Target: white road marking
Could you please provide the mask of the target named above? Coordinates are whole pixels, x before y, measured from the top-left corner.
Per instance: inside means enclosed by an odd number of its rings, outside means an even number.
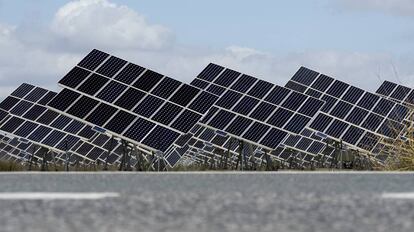
[[[83,192],[4,192],[0,194],[0,200],[97,200],[107,198],[113,198],[118,197],[121,195],[118,193],[109,192],[105,193]]]
[[[407,192],[405,193],[384,193],[382,194],[382,198],[389,199],[414,199],[414,192]]]

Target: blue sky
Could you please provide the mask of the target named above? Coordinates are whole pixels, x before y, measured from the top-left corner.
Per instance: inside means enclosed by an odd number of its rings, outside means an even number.
[[[307,66],[369,90],[374,90],[384,78],[411,86],[414,84],[414,0],[307,0],[277,1],[265,0],[249,1],[245,0],[207,1],[176,0],[172,1],[158,0],[145,1],[129,0],[94,0],[74,1],[52,0],[16,0],[12,1],[0,0],[0,55],[0,78],[1,90],[8,91],[23,81],[41,85],[50,88],[56,88],[56,82],[84,55],[94,47],[107,51],[181,80],[189,81],[210,61],[218,63],[283,85],[301,65]]]

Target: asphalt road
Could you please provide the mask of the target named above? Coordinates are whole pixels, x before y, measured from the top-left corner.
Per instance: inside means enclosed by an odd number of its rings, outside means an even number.
[[[195,231],[199,232],[240,231],[385,231],[414,231],[414,173],[401,174],[355,173],[337,174],[329,173],[323,174],[315,173],[223,174],[219,173],[203,174],[192,173],[180,174],[138,174],[134,173],[124,174],[106,173],[46,174],[0,174],[0,231],[37,231],[41,232],[92,231]],[[395,196],[394,193],[405,194]]]

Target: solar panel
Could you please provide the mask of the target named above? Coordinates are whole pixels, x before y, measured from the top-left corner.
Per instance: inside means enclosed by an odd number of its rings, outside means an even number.
[[[64,114],[72,116],[89,125],[97,125],[107,130],[107,132],[149,150],[159,150],[166,153],[178,137],[187,133],[207,111],[209,107],[213,104],[217,97],[210,93],[204,92],[198,88],[185,84],[166,76],[100,51],[93,49],[80,63],[61,79],[59,83],[64,89],[47,105],[52,109]],[[139,126],[143,126],[143,131],[139,131]],[[170,164],[172,166],[176,163]]]
[[[343,140],[346,144],[372,153],[376,147],[382,146],[381,139],[395,139],[404,127],[401,116],[404,118],[408,111],[406,107],[375,94],[363,90],[356,87],[309,69],[301,67],[290,81],[302,86],[307,94],[309,90],[313,91],[312,97],[316,91],[320,99],[326,102],[315,118],[311,122],[309,128],[339,140]],[[385,96],[393,96],[401,100],[401,96],[397,94],[393,94],[394,89],[399,88],[395,84],[388,82],[384,82],[377,92]],[[408,95],[407,88],[400,88],[404,92],[404,96]]]
[[[239,146],[231,142],[234,138],[242,140],[254,146],[267,149],[271,151],[281,146],[289,147],[290,146],[300,152],[316,155],[323,149],[324,143],[317,145],[315,140],[310,138],[296,146],[296,144],[286,145],[285,141],[291,136],[296,136],[300,141],[301,137],[300,133],[323,105],[323,101],[256,78],[215,64],[209,64],[190,84],[204,90],[216,96],[216,101],[197,126],[197,132],[191,130],[195,138],[188,142],[189,149],[186,154],[195,154],[200,151],[213,155],[216,150],[226,150],[230,148],[234,153]],[[209,131],[210,136],[206,136],[206,131]],[[219,135],[222,131],[226,135]],[[308,148],[312,145],[312,149]]]
[[[43,147],[60,153],[68,151],[83,158],[87,158],[89,153],[97,147],[87,141],[98,134],[92,130],[92,128],[81,122],[70,117],[58,113],[48,109],[42,103],[46,102],[46,98],[50,99],[50,96],[54,96],[57,94],[50,94],[50,91],[37,87],[32,86],[28,84],[23,84],[14,91],[14,96],[9,96],[9,100],[12,97],[17,100],[12,107],[7,104],[0,103],[0,108],[10,116],[0,124],[0,130],[20,138],[24,138]],[[91,144],[91,150],[82,150],[83,153],[78,153],[72,148],[79,142],[86,144]]]

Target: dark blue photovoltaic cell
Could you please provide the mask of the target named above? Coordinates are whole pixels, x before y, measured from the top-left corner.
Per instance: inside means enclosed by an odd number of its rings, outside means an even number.
[[[162,98],[167,99],[175,92],[180,85],[181,83],[178,81],[168,77],[165,77],[154,89],[151,93]]]
[[[251,111],[257,104],[260,101],[258,100],[248,96],[244,96],[234,108],[233,111],[234,111],[243,115],[248,115]]]
[[[50,91],[37,103],[44,106],[48,104],[48,103],[58,94],[54,92],[50,92]]]
[[[248,75],[243,74],[240,78],[238,78],[236,82],[231,86],[231,89],[239,92],[246,93],[253,85],[257,80],[257,79]]]
[[[377,113],[383,116],[387,116],[390,111],[391,111],[395,104],[395,103],[389,100],[382,98],[380,100],[373,110],[373,112]]]
[[[227,111],[221,110],[212,118],[212,120],[207,124],[215,128],[222,130],[226,127],[235,116],[235,114]]]
[[[89,139],[93,137],[96,133],[97,132],[93,131],[91,126],[85,126],[79,133],[78,135]]]
[[[88,71],[84,69],[77,67],[75,67],[64,76],[58,83],[71,88],[75,88],[89,76],[91,72]]]
[[[123,135],[135,141],[141,141],[151,130],[155,125],[155,123],[153,123],[144,119],[140,118],[139,117]]]
[[[263,138],[260,142],[262,144],[270,148],[275,149],[283,140],[287,135],[287,132],[282,131],[275,128],[271,128],[270,130]]]
[[[56,112],[51,110],[46,110],[45,113],[40,116],[36,121],[42,124],[48,125],[59,116],[59,113]]]
[[[216,105],[227,109],[231,109],[240,99],[242,96],[243,95],[234,91],[228,90],[216,103]]]
[[[233,121],[225,130],[226,132],[239,136],[245,131],[252,122],[252,120],[241,116],[237,116]]]
[[[162,79],[163,75],[158,73],[151,70],[146,70],[142,75],[137,81],[133,83],[133,86],[137,88],[146,92],[148,92]]]
[[[149,134],[147,136],[143,141],[142,143],[150,147],[154,148],[163,152],[165,152],[172,143],[178,138],[179,134],[179,133],[173,131],[158,125],[158,127],[157,125],[153,131]]]
[[[369,130],[376,131],[379,125],[380,125],[384,118],[378,115],[371,113],[370,113],[361,126]]]
[[[149,95],[147,95],[142,101],[142,102],[138,104],[138,106],[132,111],[138,114],[147,118],[150,118],[153,113],[161,106],[164,101],[162,99]]]
[[[67,126],[72,120],[72,119],[66,116],[62,115],[60,115],[50,126],[54,128],[61,129],[61,130]]]
[[[334,79],[330,77],[323,74],[321,74],[312,85],[311,87],[322,92],[325,92],[332,83],[334,80]]]
[[[77,149],[76,148],[76,152],[84,156],[85,156],[93,149],[93,145],[89,144],[85,142]]]
[[[282,106],[291,110],[296,111],[303,103],[306,100],[307,96],[296,92],[292,92],[288,97],[283,103]]]
[[[70,114],[75,116],[79,118],[83,118],[93,109],[97,106],[99,102],[98,101],[86,96],[82,96],[73,106],[71,106],[67,112]]]
[[[142,67],[131,63],[129,63],[114,79],[126,84],[130,84],[132,83],[144,72],[145,68]]]
[[[282,108],[278,108],[272,116],[268,119],[267,123],[268,123],[280,128],[290,119],[293,114],[293,112]]]
[[[258,80],[253,87],[249,90],[247,94],[261,99],[262,98],[267,94],[274,85],[268,82],[262,80]]]
[[[152,118],[154,120],[165,125],[169,125],[177,115],[181,112],[183,108],[174,104],[170,103],[171,102],[166,102],[156,113]]]
[[[352,125],[351,125],[345,133],[342,138],[343,141],[351,144],[356,145],[356,143],[357,143],[364,132],[364,130],[363,130]]]
[[[301,138],[301,136],[297,135],[289,135],[285,142],[284,143],[285,145],[294,147],[299,141]]]
[[[86,157],[91,158],[89,159],[95,160],[99,158],[105,151],[104,150],[97,147],[94,147],[87,155]]]
[[[17,129],[17,128],[23,124],[24,120],[16,117],[11,117],[8,121],[1,126],[0,130],[11,133]]]
[[[224,69],[224,68],[215,64],[211,63],[197,76],[197,77],[201,79],[208,80],[206,81],[212,82],[219,73],[221,73]]]
[[[116,57],[112,56],[107,60],[105,62],[102,66],[100,66],[96,72],[103,75],[108,77],[112,77],[127,63],[126,61]]]
[[[306,91],[307,87],[301,84],[295,83],[297,82],[289,81],[288,81],[286,85],[285,86],[285,87],[298,92],[304,93]]]
[[[348,124],[345,122],[338,120],[334,120],[333,122],[326,131],[326,134],[336,138],[340,138],[340,137],[347,128],[349,124]]]
[[[260,121],[266,121],[266,120],[275,109],[277,107],[275,106],[265,102],[261,102],[255,109],[251,114],[250,117],[251,117]]]
[[[292,119],[286,124],[287,125],[283,128],[294,133],[298,133],[297,134],[301,132],[310,120],[311,119],[307,117],[302,115],[296,114],[292,117]]]
[[[42,143],[47,145],[51,147],[54,147],[60,141],[64,138],[65,134],[65,133],[55,130],[54,129],[42,142]]]
[[[25,138],[37,128],[38,124],[31,122],[27,121],[13,134],[17,134],[15,135]]]
[[[346,101],[350,103],[355,104],[360,98],[363,94],[365,92],[361,89],[353,86],[350,86],[349,88],[342,98],[342,100]]]
[[[139,90],[133,88],[129,88],[116,100],[114,104],[125,109],[129,110],[133,109],[136,104],[146,95],[146,93]]]
[[[48,106],[50,106],[61,111],[65,111],[72,103],[76,101],[76,100],[80,95],[80,94],[73,91],[67,89],[63,89],[55,98],[48,103]]]
[[[308,149],[312,142],[312,140],[304,137],[303,136],[295,147],[301,150],[306,151]]]
[[[349,86],[349,85],[345,83],[338,80],[335,80],[335,81],[328,90],[327,93],[328,94],[338,98],[340,98],[345,91],[346,91]]]
[[[348,113],[349,113],[353,106],[350,104],[343,101],[339,101],[335,107],[332,110],[330,114],[331,115],[341,119],[344,119]]]
[[[110,55],[108,54],[98,50],[94,49],[77,65],[86,68],[90,70],[94,70]]]
[[[133,122],[136,117],[136,116],[127,112],[121,110],[103,127],[109,130],[118,134],[122,134],[123,131]]]
[[[357,105],[365,109],[370,110],[371,110],[379,99],[380,97],[374,94],[367,92],[366,91],[364,95],[358,103]]]
[[[95,95],[109,80],[109,79],[103,76],[97,74],[93,74],[87,78],[77,89],[80,91],[89,95]]]
[[[244,138],[251,141],[258,142],[266,133],[269,129],[271,127],[264,124],[258,122],[254,122],[254,124],[241,136]]]
[[[375,92],[377,93],[385,96],[389,96],[397,86],[397,84],[396,84],[388,81],[384,81],[377,91]]]
[[[207,141],[210,142],[214,136],[215,135],[215,131],[213,129],[207,128],[200,134],[199,139],[200,137],[203,141]]]
[[[360,125],[368,113],[369,112],[361,108],[357,107],[355,107],[350,113],[346,119],[346,121],[350,122],[351,123],[356,125]]]
[[[292,80],[303,84],[307,86],[310,86],[312,82],[316,79],[319,74],[319,73],[304,67],[300,67],[300,69],[296,72],[292,78]]]
[[[333,118],[324,114],[320,114],[320,112],[311,124],[310,127],[311,128],[315,130],[323,132],[326,129],[333,119]]]
[[[36,102],[40,99],[48,92],[47,90],[42,88],[36,87],[35,89],[31,91],[28,95],[26,95],[24,99],[32,102]]]
[[[85,124],[75,120],[74,120],[63,130],[69,133],[77,134],[85,125]]]
[[[9,114],[10,113],[5,112],[7,111],[0,110],[0,122],[6,118]],[[0,135],[0,140],[3,136]]]
[[[40,125],[28,138],[28,139],[33,141],[38,142],[42,141],[52,130],[53,129]]]
[[[176,129],[182,132],[186,133],[200,120],[201,116],[201,115],[198,114],[188,110],[184,110],[176,120],[172,123],[171,127]]]
[[[200,93],[189,106],[189,108],[203,114],[208,111],[213,104],[217,101],[218,97],[212,94],[203,91],[203,92]]]
[[[11,95],[19,98],[23,98],[25,96],[31,91],[35,88],[35,86],[25,83],[23,83],[15,90],[11,93]]]
[[[197,95],[200,91],[200,90],[196,88],[186,84],[183,84],[178,90],[170,99],[170,101],[182,106],[187,106],[190,101],[197,96]]]
[[[212,139],[212,141],[211,142],[216,145],[221,146],[223,146],[227,140],[228,138],[227,136],[217,135]]]
[[[214,83],[221,86],[228,87],[235,81],[237,77],[241,75],[240,73],[230,69],[227,69],[222,73],[214,80]]]
[[[93,142],[94,145],[102,147],[102,145],[103,147],[105,143],[110,139],[109,136],[102,134],[97,137],[96,138]]]
[[[317,99],[312,98],[308,98],[306,101],[299,110],[298,112],[306,115],[311,117],[315,115],[317,113],[324,103],[324,102]]]
[[[86,119],[86,121],[90,122],[98,126],[102,126],[118,111],[116,108],[106,104],[102,103],[100,103],[98,107],[95,109],[93,111]]]
[[[400,101],[404,100],[404,99],[409,93],[411,89],[407,87],[399,85],[394,91],[391,95],[390,97],[394,99],[400,100]]]
[[[33,103],[32,103],[25,101],[20,101],[14,108],[10,110],[10,113],[14,115],[20,116],[27,112],[32,105],[33,107]]]
[[[336,103],[337,101],[337,99],[333,97],[328,95],[325,95],[321,98],[324,102],[325,100],[325,103],[321,109],[322,112],[328,113]]]
[[[97,94],[97,98],[98,98],[104,101],[111,103],[122,94],[127,87],[127,86],[122,84],[115,81],[111,81]]]
[[[307,152],[309,152],[313,154],[317,154],[322,150],[325,145],[324,143],[318,142],[314,141],[316,142],[313,142],[311,146],[307,149]]]
[[[186,145],[188,141],[192,138],[192,134],[188,133],[188,134],[181,135],[177,140],[175,143],[177,145],[181,147]]]
[[[2,109],[6,111],[8,111],[16,105],[19,101],[19,99],[14,97],[8,96],[7,98],[3,100],[0,104],[0,109]]]

